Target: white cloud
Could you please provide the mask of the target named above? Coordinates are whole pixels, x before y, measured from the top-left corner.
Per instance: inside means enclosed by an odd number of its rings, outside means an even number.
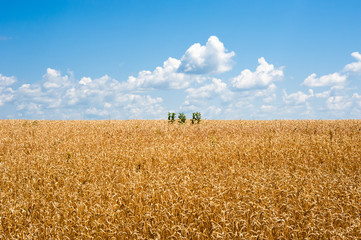
[[[60,71],[54,70],[56,69],[47,68],[47,70],[46,74],[43,75],[43,79],[44,83],[43,82],[43,87],[47,89],[55,89],[64,87],[68,87],[70,85],[70,81],[68,75],[62,76]]]
[[[157,67],[153,72],[144,70],[138,73],[138,76],[134,77],[135,76],[130,76],[126,82],[122,84],[123,88],[127,90],[139,90],[146,89],[161,88],[180,89],[185,88],[189,86],[192,78],[188,77],[183,73],[176,72],[181,64],[181,61],[171,57],[163,63],[163,67]]]
[[[123,108],[131,118],[146,118],[148,117],[157,118],[166,112],[162,105],[163,99],[159,97],[153,98],[149,96],[144,96],[133,94],[127,94],[123,95],[119,95],[115,100],[115,106],[122,106]]]
[[[275,107],[271,105],[262,105],[261,107],[261,111],[266,112],[270,112],[276,109],[275,108]]]
[[[353,57],[358,61],[356,62],[354,62],[346,65],[344,68],[345,71],[357,72],[361,72],[361,54],[358,52],[354,52],[350,55]]]
[[[88,109],[86,113],[99,116],[106,116],[109,114],[115,117],[121,115],[125,115],[129,118],[144,118],[148,116],[153,118],[158,117],[160,113],[165,111],[162,105],[163,99],[159,97],[153,98],[147,95],[131,94],[124,90],[122,83],[106,75],[100,78],[92,80],[91,78],[83,78],[75,88],[75,89],[68,92],[69,99],[77,99],[77,102],[82,103],[87,102],[93,107]]]
[[[14,91],[14,98],[4,97],[0,94],[0,105],[5,101],[13,100],[17,112],[23,117],[36,118],[46,118],[63,119],[88,117],[91,118],[106,117],[111,116],[115,118],[159,118],[159,115],[165,111],[162,105],[163,99],[159,97],[152,97],[148,95],[139,95],[126,92],[120,82],[106,75],[96,79],[92,79],[89,77],[82,77],[79,82],[71,81],[72,77],[68,75],[62,75],[60,71],[54,69],[48,68],[41,83],[28,84],[24,84]]]
[[[38,109],[42,107],[51,108],[59,107],[61,102],[61,98],[58,97],[61,95],[62,91],[60,91],[53,93],[52,89],[48,90],[44,89],[46,90],[43,92],[41,86],[38,84],[23,84],[16,92],[16,99],[15,101],[18,106],[22,106],[21,109],[25,109],[28,108],[32,110]],[[37,110],[36,112],[41,112]]]
[[[28,115],[32,115],[39,116],[45,113],[42,110],[42,109],[41,105],[34,103],[30,102],[25,105],[26,104],[21,104],[17,106],[17,110],[26,113]],[[21,115],[23,115],[22,113]]]
[[[347,99],[347,97],[343,96],[332,96],[328,98],[326,102],[327,107],[331,110],[344,110],[348,108],[352,105],[352,102]]]
[[[189,87],[194,82],[201,82],[208,78],[200,74],[211,74],[222,73],[231,70],[232,66],[232,62],[231,60],[234,55],[234,52],[227,53],[222,42],[215,36],[211,36],[205,46],[202,46],[198,43],[191,46],[186,52],[180,60],[170,57],[163,63],[163,66],[158,66],[152,71],[144,70],[139,72],[137,76],[130,76],[126,82],[122,84],[122,88],[126,90],[139,90],[162,89],[183,89]]]
[[[254,94],[255,97],[263,97],[263,101],[267,103],[269,103],[275,100],[276,98],[276,93],[277,87],[276,85],[272,83],[265,89],[257,90]]]
[[[9,77],[5,76],[0,73],[0,90],[4,87],[10,86],[11,85],[15,83],[16,82],[16,78],[13,76]]]
[[[190,47],[181,59],[169,58],[160,66],[151,71],[142,71],[122,82],[106,75],[99,78],[81,77],[75,80],[71,71],[64,74],[55,69],[48,68],[40,81],[31,84],[27,83],[15,88],[16,78],[0,75],[0,107],[3,117],[41,118],[48,119],[95,119],[108,118],[129,119],[133,118],[142,119],[154,119],[165,118],[168,109],[174,109],[176,113],[183,111],[187,114],[199,110],[204,118],[217,119],[235,119],[240,118],[255,119],[294,118],[324,118],[361,117],[361,94],[349,91],[358,89],[358,85],[352,85],[352,72],[359,71],[358,64],[361,60],[361,55],[357,51],[351,55],[359,61],[345,66],[345,72],[337,72],[319,77],[314,73],[304,80],[303,85],[314,87],[330,86],[320,92],[311,90],[305,91],[296,91],[289,94],[283,89],[283,97],[279,99],[275,81],[282,79],[284,75],[282,67],[276,68],[262,57],[257,60],[259,64],[254,72],[247,69],[243,70],[240,75],[226,82],[219,78],[213,78],[212,74],[225,72],[231,69],[234,52],[227,52],[221,42],[215,37],[210,37],[206,45],[195,44]],[[170,93],[158,89],[176,89]],[[164,100],[157,95],[165,96]],[[168,105],[166,110],[163,105]]]
[[[204,47],[198,43],[194,44],[189,48],[181,59],[181,63],[178,70],[179,72],[191,74],[216,74],[226,72],[232,69],[232,58],[235,54],[233,51],[228,53],[223,44],[216,36],[211,36]]]
[[[13,100],[15,96],[14,94],[14,90],[9,86],[13,85],[16,81],[16,78],[12,76],[10,77],[5,76],[0,73],[0,106],[3,106],[4,104]]]
[[[67,103],[71,106],[76,104],[79,100],[78,95],[77,97],[77,92],[75,87],[73,87],[71,88],[67,90],[66,90],[64,98],[68,100]]]
[[[284,75],[282,68],[275,69],[274,64],[268,64],[265,59],[262,57],[258,59],[259,65],[254,73],[248,69],[243,70],[240,75],[235,77],[231,80],[233,88],[241,89],[262,88],[266,87],[275,81],[282,79]]]
[[[89,115],[104,116],[108,115],[109,114],[108,111],[107,111],[103,109],[98,109],[94,107],[91,107],[85,110],[85,114]]]
[[[228,89],[227,84],[222,81],[221,79],[213,78],[210,83],[204,85],[198,88],[189,88],[184,91],[188,93],[183,104],[180,108],[181,111],[191,112],[192,111],[200,111],[209,117],[211,116],[216,117],[214,114],[218,111],[219,105],[215,108],[209,108],[211,102],[217,102],[223,105],[227,104],[233,100],[233,93]]]
[[[109,95],[113,95],[114,93],[122,91],[121,90],[121,83],[107,75],[105,75],[101,77],[93,80],[90,78],[85,78],[83,77],[78,83],[80,84],[73,86],[76,88],[77,92],[77,96],[81,97],[82,98],[86,98],[95,96],[102,99]]]
[[[357,94],[359,93],[354,93],[352,97],[353,100],[354,98],[354,100],[358,106],[359,107],[361,108],[361,95]]]
[[[191,112],[200,111],[201,107],[195,105],[191,103],[187,100],[185,100],[182,106],[179,107],[179,111],[182,112]]]
[[[228,90],[227,86],[228,85],[221,80],[222,79],[212,78],[212,83],[208,84],[196,89],[194,88],[190,88],[185,91],[188,93],[187,99],[206,99],[213,98],[216,96],[214,95],[219,95],[224,101],[229,100],[231,96],[232,98],[232,93]]]
[[[220,114],[222,113],[222,108],[212,105],[210,106],[205,109],[204,110],[204,116],[210,117],[214,119],[215,117],[215,119],[220,118]]]
[[[297,105],[306,103],[308,99],[312,98],[314,95],[313,90],[311,89],[309,89],[309,95],[306,94],[300,91],[291,94],[287,94],[285,90],[282,91],[284,92],[283,101],[287,104],[293,104]]]
[[[0,106],[2,106],[6,103],[12,101],[14,99],[15,95],[10,93],[11,94],[4,94],[0,93]]]
[[[46,111],[43,109],[52,109],[64,107],[64,97],[65,93],[68,89],[72,87],[71,77],[67,75],[62,75],[60,71],[54,69],[48,68],[43,76],[41,86],[39,83],[29,84],[24,84],[19,87],[16,92],[16,97],[15,101],[18,106],[22,106],[23,110],[29,109],[28,113],[42,113]]]
[[[315,97],[318,98],[328,98],[330,95],[331,91],[323,91],[325,92],[317,93],[316,92]]]
[[[36,97],[42,95],[42,93],[41,88],[37,85],[33,84],[35,85],[27,84],[23,84],[18,90],[18,91],[20,94],[21,95],[26,95],[32,97]]]
[[[347,78],[347,76],[345,75],[341,75],[337,72],[335,73],[322,76],[319,78],[316,77],[318,76],[314,73],[309,76],[304,80],[303,85],[311,87],[320,87],[336,85],[340,85],[344,84]]]
[[[346,94],[347,90],[344,86],[334,86],[329,89],[329,90],[318,93],[315,93],[315,97],[318,98],[327,98],[331,96],[344,95]]]
[[[84,85],[86,85],[92,82],[92,79],[89,77],[82,77],[80,81],[79,80],[79,84]]]

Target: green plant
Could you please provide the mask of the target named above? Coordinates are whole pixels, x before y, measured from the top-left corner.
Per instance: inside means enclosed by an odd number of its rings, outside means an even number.
[[[71,158],[71,153],[68,152],[67,155],[67,162],[69,162]]]
[[[173,112],[168,112],[168,121],[169,123],[173,123],[175,120],[175,113]]]
[[[186,121],[186,117],[184,113],[179,113],[178,118],[179,119],[178,122],[182,124],[184,124]]]
[[[193,125],[196,121],[197,123],[198,124],[199,124],[201,120],[201,113],[200,112],[196,112],[192,114],[192,118],[191,121]]]

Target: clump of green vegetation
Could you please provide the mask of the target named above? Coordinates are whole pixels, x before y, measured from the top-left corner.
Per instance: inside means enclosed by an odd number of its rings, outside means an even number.
[[[175,119],[175,113],[173,112],[168,112],[168,122],[170,123],[174,123]]]
[[[194,124],[196,123],[199,124],[201,120],[201,113],[199,112],[194,112],[192,115],[191,123]],[[179,113],[178,116],[178,121],[180,124],[184,124],[186,121],[186,117],[184,113]],[[168,112],[168,122],[170,123],[174,123],[175,119],[175,115],[177,115],[173,112]]]
[[[186,121],[186,117],[184,113],[179,113],[178,118],[179,120],[177,121],[181,124],[184,124]]]
[[[200,112],[196,112],[192,114],[192,118],[191,121],[193,125],[196,121],[197,124],[199,124],[201,120],[201,114]]]
[[[69,162],[71,158],[71,153],[68,152],[67,155],[67,162]]]

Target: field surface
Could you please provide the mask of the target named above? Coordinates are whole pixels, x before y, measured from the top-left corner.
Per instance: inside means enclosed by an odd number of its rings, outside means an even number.
[[[165,121],[146,120],[116,121],[48,121],[0,120],[0,239],[361,239],[361,120],[319,121],[283,121],[203,121],[198,125],[169,124]]]

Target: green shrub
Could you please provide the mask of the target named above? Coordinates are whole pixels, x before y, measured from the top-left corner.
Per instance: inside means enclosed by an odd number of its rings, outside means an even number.
[[[175,119],[175,113],[173,112],[168,112],[168,122],[170,123],[174,123]]]
[[[192,114],[192,118],[191,121],[193,125],[196,121],[197,124],[199,124],[201,120],[201,114],[200,112],[196,112]]]
[[[178,118],[179,120],[177,121],[181,124],[184,124],[186,121],[186,117],[184,113],[179,113]]]

